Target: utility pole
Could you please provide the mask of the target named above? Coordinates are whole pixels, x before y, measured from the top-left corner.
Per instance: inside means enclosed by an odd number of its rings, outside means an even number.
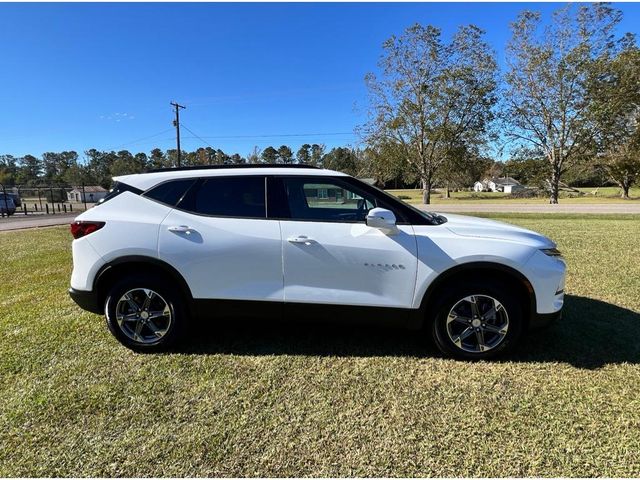
[[[180,167],[181,165],[181,158],[180,135],[179,113],[179,109],[184,109],[184,106],[180,105],[176,102],[170,102],[170,106],[171,105],[175,107],[175,119],[173,123],[176,128],[177,152],[177,166]]]

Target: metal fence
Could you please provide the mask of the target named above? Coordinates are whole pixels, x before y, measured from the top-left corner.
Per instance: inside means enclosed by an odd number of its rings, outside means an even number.
[[[68,185],[12,186],[6,186],[0,183],[0,219],[14,215],[22,216],[33,215],[57,215],[84,211],[94,204],[87,201],[83,185],[77,187]],[[82,192],[81,201],[73,200],[70,193],[74,188]],[[15,210],[9,206],[15,206]]]

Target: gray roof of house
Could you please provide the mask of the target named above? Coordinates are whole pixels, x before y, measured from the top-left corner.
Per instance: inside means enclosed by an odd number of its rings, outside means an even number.
[[[491,181],[495,184],[500,185],[520,185],[520,182],[515,179],[511,177],[494,177],[489,181]]]

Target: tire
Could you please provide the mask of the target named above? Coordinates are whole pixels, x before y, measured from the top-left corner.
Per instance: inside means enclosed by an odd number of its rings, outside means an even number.
[[[517,294],[506,284],[496,280],[489,279],[482,282],[474,281],[447,289],[443,292],[441,300],[434,310],[435,314],[431,322],[431,333],[437,348],[447,356],[467,360],[480,360],[493,358],[506,353],[515,346],[521,335],[524,323],[522,309]]]
[[[107,325],[110,331],[119,342],[130,349],[139,352],[155,352],[166,351],[180,340],[187,328],[188,319],[186,305],[182,296],[173,285],[161,278],[156,278],[146,275],[139,275],[125,278],[115,283],[108,292],[105,302],[105,316]]]

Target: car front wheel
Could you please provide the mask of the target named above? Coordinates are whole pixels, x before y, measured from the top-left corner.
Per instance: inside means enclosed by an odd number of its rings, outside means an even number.
[[[437,347],[444,353],[457,358],[475,360],[492,358],[507,351],[513,347],[519,338],[522,330],[522,309],[515,294],[506,285],[490,281],[483,285],[471,285],[460,287],[448,292],[436,310],[436,315],[432,325],[432,334]]]

